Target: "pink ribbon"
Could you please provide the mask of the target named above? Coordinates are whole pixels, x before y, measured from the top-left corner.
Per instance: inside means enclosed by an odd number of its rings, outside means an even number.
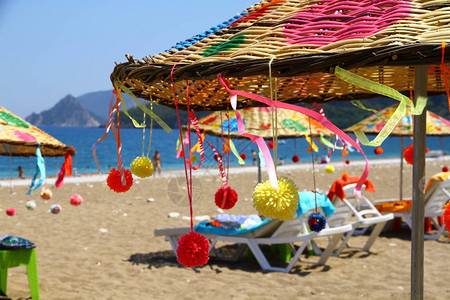
[[[236,90],[232,90],[221,74],[217,74],[219,81],[232,96],[230,100],[235,111],[237,99],[237,95],[260,102],[272,107],[286,109],[298,112],[313,118],[322,124],[323,126],[332,131],[344,141],[355,147],[365,158],[366,164],[364,171],[355,188],[355,195],[360,198],[362,197],[361,192],[361,188],[368,176],[369,172],[369,162],[362,148],[352,139],[345,133],[333,124],[325,117],[320,114],[309,109],[282,102],[272,100],[265,97],[242,91]],[[274,168],[271,158],[268,165],[266,157],[265,155],[268,172],[275,172],[275,170],[269,170],[270,168]],[[239,125],[239,118],[238,120],[238,127]],[[242,132],[238,130],[240,134]]]

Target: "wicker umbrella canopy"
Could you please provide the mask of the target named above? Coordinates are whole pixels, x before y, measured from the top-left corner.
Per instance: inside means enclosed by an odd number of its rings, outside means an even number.
[[[325,136],[331,136],[335,134],[315,120],[297,112],[279,109],[276,113],[277,127],[277,138],[291,138],[309,136],[318,136],[321,134]],[[239,112],[245,123],[245,128],[247,133],[260,136],[267,140],[273,138],[273,130],[274,125],[272,119],[272,108],[264,107],[253,107],[239,110]],[[216,111],[198,120],[200,129],[211,135],[218,136],[224,135],[228,136],[228,128],[230,128],[230,136],[233,138],[245,138],[238,133],[237,124],[237,120],[234,111],[225,112],[229,114],[227,119],[223,113],[222,119],[220,111]],[[309,127],[309,122],[311,122],[311,133]],[[191,131],[195,131],[195,128],[191,127]]]
[[[258,3],[225,22],[187,40],[178,43],[165,52],[137,60],[127,54],[128,62],[117,64],[111,75],[112,83],[118,81],[126,86],[138,97],[168,106],[174,107],[171,73],[174,66],[173,77],[176,82],[184,81],[176,85],[180,109],[186,106],[186,87],[189,85],[190,107],[197,110],[212,110],[225,109],[229,95],[215,77],[221,72],[232,88],[270,97],[270,76],[276,79],[277,101],[290,102],[325,102],[337,100],[366,99],[376,95],[338,79],[333,73],[334,67],[339,66],[371,80],[385,84],[401,92],[407,92],[414,83],[414,73],[416,65],[429,65],[427,93],[432,94],[445,92],[445,85],[440,66],[442,55],[442,41],[450,41],[450,12],[447,1],[433,0],[374,0],[358,1],[324,0],[317,1],[303,0],[267,0]],[[261,105],[249,99],[240,99],[238,108]],[[448,46],[445,50],[445,62],[450,56]]]
[[[31,125],[19,117],[3,107],[0,106],[0,155],[15,156],[31,156],[36,154],[36,147],[40,142],[40,149],[43,156],[63,156],[68,152],[75,156],[75,151],[72,146],[66,145],[38,128]]]
[[[362,131],[367,134],[378,134],[393,114],[398,105],[393,105],[385,108],[353,125],[344,130],[346,132]],[[427,117],[426,134],[433,136],[446,136],[450,135],[450,121],[427,110]],[[410,108],[407,108],[408,112],[407,115],[403,116],[401,120],[390,134],[396,136],[413,136],[413,119],[409,112]]]

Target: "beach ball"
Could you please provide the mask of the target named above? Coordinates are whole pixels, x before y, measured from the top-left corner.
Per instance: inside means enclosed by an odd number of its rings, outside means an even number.
[[[295,163],[297,163],[300,159],[298,155],[294,155],[292,158],[292,161]]]
[[[52,205],[50,209],[51,213],[55,214],[59,214],[62,209],[60,205],[56,204],[55,204],[53,205]]]
[[[271,149],[273,149],[274,145],[273,141],[271,141],[268,143],[268,147]]]
[[[243,159],[241,160],[246,160],[247,157],[245,153],[241,153],[243,154],[240,154],[240,157]]]
[[[447,166],[443,166],[445,167],[442,167],[442,172],[448,172],[449,170]]]
[[[258,184],[255,188],[252,195],[254,206],[261,215],[272,218],[278,218],[282,220],[292,220],[295,213],[296,212],[299,199],[298,189],[293,181],[282,176],[278,181],[278,191],[273,188],[269,180]]]
[[[12,208],[7,208],[6,210],[6,214],[9,216],[14,216],[16,213],[16,209]]]
[[[222,209],[230,209],[234,206],[238,199],[238,196],[235,190],[228,186],[223,186],[219,188],[215,194],[215,202],[218,207]]]
[[[130,170],[124,169],[126,184],[123,186],[122,184],[120,171],[115,168],[111,169],[106,180],[108,185],[110,189],[118,193],[123,192],[125,192],[129,190],[133,184],[133,179],[132,174]]]
[[[332,174],[330,173],[334,173],[335,169],[336,168],[332,165],[327,165],[325,168],[325,170],[326,172]]]
[[[130,169],[133,174],[139,177],[144,178],[151,176],[152,176],[153,172],[153,165],[151,161],[148,157],[142,156],[140,157],[136,157],[132,162],[130,165]]]
[[[325,228],[326,224],[326,220],[324,216],[320,214],[313,213],[309,215],[308,220],[308,224],[311,230],[316,232],[320,232],[321,230]]]
[[[28,210],[34,210],[36,208],[36,204],[35,201],[31,200],[27,202],[26,201],[26,206]]]
[[[49,189],[45,189],[41,192],[40,197],[45,200],[49,200],[52,196],[52,191]]]
[[[376,155],[380,155],[383,154],[384,151],[383,148],[379,147],[378,146],[375,150],[374,148],[374,152]]]
[[[183,235],[178,242],[178,247],[176,251],[177,255],[177,261],[183,265],[187,267],[201,266],[207,263],[209,259],[209,250],[210,246],[208,240],[202,235],[196,232],[191,231],[187,234]]]
[[[81,203],[82,205],[83,199],[79,194],[73,194],[70,199],[70,204],[76,206],[80,205]]]

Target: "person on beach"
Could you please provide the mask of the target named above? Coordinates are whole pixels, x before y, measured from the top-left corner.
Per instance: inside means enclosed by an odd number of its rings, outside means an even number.
[[[20,166],[18,166],[17,169],[18,173],[18,177],[22,179],[24,178],[24,169]]]
[[[252,159],[253,165],[256,165],[257,159],[256,155],[256,151],[254,150],[252,150]]]
[[[158,173],[160,176],[161,172],[161,163],[160,154],[158,150],[156,150],[154,156],[153,154],[152,160],[154,168],[154,170],[158,169]]]

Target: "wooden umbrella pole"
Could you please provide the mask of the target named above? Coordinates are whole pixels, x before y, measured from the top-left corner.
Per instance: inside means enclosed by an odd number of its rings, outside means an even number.
[[[414,147],[413,158],[414,162],[413,167],[412,213],[411,258],[411,300],[423,299],[424,257],[424,200],[425,178],[425,158],[426,136],[426,106],[421,115],[414,116]],[[427,66],[416,66],[415,71],[415,78],[414,97],[416,104],[419,97],[427,97]]]
[[[399,200],[403,200],[403,160],[404,142],[404,138],[402,135],[401,139],[401,143],[400,160],[400,189]]]

